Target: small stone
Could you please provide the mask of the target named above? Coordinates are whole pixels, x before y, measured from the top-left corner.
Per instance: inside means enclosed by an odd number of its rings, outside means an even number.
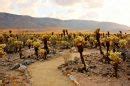
[[[28,68],[24,65],[20,64],[20,67],[17,69],[21,72],[25,72],[27,69]]]
[[[20,64],[17,63],[15,64],[9,69],[14,70],[20,67]]]
[[[21,64],[26,66],[31,64],[35,62],[31,60],[26,60],[21,63]]]

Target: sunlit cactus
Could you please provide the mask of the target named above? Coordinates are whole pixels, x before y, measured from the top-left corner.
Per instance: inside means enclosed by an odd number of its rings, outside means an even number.
[[[44,38],[49,39],[49,35],[45,34],[44,33],[41,37],[42,40],[46,39]]]
[[[89,42],[92,48],[95,44],[96,47],[97,44],[97,40],[92,36],[89,37]]]
[[[110,44],[107,46],[107,43],[110,43],[110,37],[105,37],[101,39],[101,43],[104,43],[107,47],[110,46]]]
[[[35,54],[37,57],[38,59],[38,50],[40,49],[37,49],[41,46],[40,42],[34,41],[33,44],[35,52]]]
[[[110,51],[109,54],[109,58],[113,61],[111,62],[113,66],[114,72],[115,77],[118,77],[117,71],[118,72],[119,65],[122,61],[121,57],[120,59],[121,52],[116,52]]]
[[[40,42],[34,41],[33,44],[33,46],[39,48],[41,46]]]
[[[28,47],[30,49],[33,43],[33,40],[29,39],[28,39],[26,43],[26,44]]]
[[[21,41],[14,41],[15,51],[16,52],[21,51],[22,45],[23,47],[23,42]]]
[[[85,41],[83,37],[81,36],[77,36],[76,40],[75,38],[74,41],[76,45],[79,43],[85,44],[84,43]]]
[[[110,54],[109,58],[114,62],[112,63],[119,63],[123,60],[120,58],[121,52],[116,52],[110,51],[109,54]]]
[[[61,41],[61,47],[62,49],[66,49],[70,48],[70,43],[66,41]]]
[[[23,42],[23,46],[25,46],[28,39],[32,39],[31,38],[29,34],[21,33],[23,34],[19,34],[18,38],[20,39],[17,39]]]
[[[47,59],[47,56],[46,58],[47,54],[47,53],[45,49],[39,49],[38,53],[39,57],[43,59]]]
[[[6,44],[0,44],[0,48],[4,49],[6,46]]]
[[[125,48],[125,47],[127,44],[127,40],[126,39],[122,39],[120,40],[119,41],[119,45],[121,48]]]
[[[52,48],[52,52],[56,52],[56,49],[55,51],[57,44],[57,43],[59,39],[57,35],[53,35],[51,36],[50,36],[49,40],[51,44]]]
[[[5,60],[7,60],[6,53],[5,51],[4,53],[4,49],[6,46],[6,44],[0,44],[0,58],[5,58]]]
[[[77,46],[78,50],[79,54],[80,52],[80,56],[83,66],[84,64],[84,68],[82,68],[86,71],[87,71],[86,68],[85,59],[84,61],[83,55],[84,43],[84,38],[80,36],[78,36],[75,40],[75,45]]]
[[[117,35],[112,35],[111,37],[110,35],[110,40],[113,42],[118,42],[119,41],[119,37],[115,36]]]
[[[0,48],[0,58],[4,58],[5,54],[6,54],[2,48]]]
[[[110,39],[113,50],[114,53],[118,47],[119,49],[119,37],[115,36],[117,35],[113,35],[109,37],[111,38]]]
[[[54,45],[55,45],[57,40],[57,36],[56,35],[52,35],[49,39],[50,42]]]
[[[63,36],[62,39],[64,41],[68,41],[69,40],[68,36]]]
[[[8,37],[10,36],[6,33],[4,33],[0,35],[3,35],[4,39],[4,42],[8,42]]]
[[[42,40],[44,44],[44,48],[47,52],[47,54],[49,54],[49,50],[48,45],[49,36],[47,35],[43,35],[42,38]]]
[[[95,33],[94,31],[98,45],[99,46],[100,54],[104,54],[103,53],[100,41],[100,28],[96,29]]]
[[[105,55],[105,51],[103,57],[103,60],[104,58],[106,63],[110,63],[110,60],[108,56],[109,55],[110,47],[110,38],[111,37],[107,36],[101,39],[101,43],[105,45],[104,46],[106,49],[106,53]]]

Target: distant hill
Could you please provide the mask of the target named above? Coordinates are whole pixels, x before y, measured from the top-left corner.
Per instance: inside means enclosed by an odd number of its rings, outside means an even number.
[[[6,13],[2,13],[1,11],[0,16],[0,28],[5,28],[3,29],[10,28],[17,28],[22,29],[24,28],[33,29],[31,28],[35,29],[33,28],[38,29],[36,28],[43,30],[41,29],[45,29],[45,27],[60,27],[76,30],[80,30],[93,31],[97,28],[99,28],[97,27],[101,28],[102,31],[113,31],[113,32],[121,30],[124,31],[128,30],[130,27],[128,27],[128,26],[115,23],[109,22],[102,22],[87,20],[63,20],[52,18],[39,18],[27,16],[22,15],[18,15]]]

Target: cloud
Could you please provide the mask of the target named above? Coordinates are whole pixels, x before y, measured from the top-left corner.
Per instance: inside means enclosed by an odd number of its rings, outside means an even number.
[[[52,1],[59,5],[66,6],[72,5],[77,3],[81,0],[54,0]]]
[[[1,1],[0,5],[1,7],[0,8],[0,12],[6,12],[16,14],[26,15],[37,16],[37,12],[36,14],[37,9],[40,9],[40,7],[43,7],[46,2],[46,0],[1,0],[0,3]]]
[[[96,8],[104,6],[103,5],[104,0],[84,0],[84,3],[85,1],[90,8]]]
[[[10,7],[12,3],[10,1],[6,0],[1,0],[0,7],[0,11],[9,11],[9,13],[11,9],[10,8]]]
[[[53,2],[59,5],[64,6],[71,6],[77,4],[84,4],[85,3],[88,7],[93,8],[102,7],[104,0],[53,0]]]

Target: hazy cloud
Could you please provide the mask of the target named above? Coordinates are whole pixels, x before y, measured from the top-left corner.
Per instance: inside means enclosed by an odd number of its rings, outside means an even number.
[[[52,1],[59,5],[65,6],[72,5],[76,3],[80,2],[80,0],[54,0]]]
[[[84,0],[84,2],[86,2],[89,7],[92,8],[102,7],[103,5],[104,0]]]
[[[102,7],[103,3],[104,0],[54,0],[52,1],[59,5],[64,6],[71,6],[75,4],[83,3],[84,5],[84,3],[89,7],[91,8]]]

